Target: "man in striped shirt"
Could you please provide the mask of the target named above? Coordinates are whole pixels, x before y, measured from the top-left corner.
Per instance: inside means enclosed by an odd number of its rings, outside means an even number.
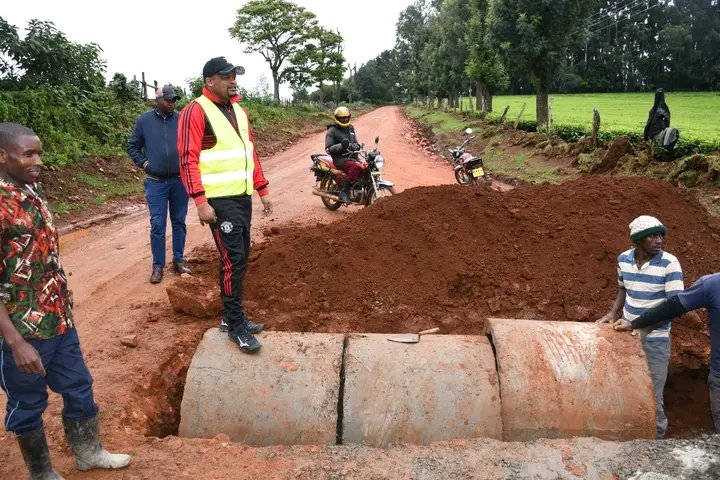
[[[644,215],[637,218],[630,223],[630,237],[634,247],[620,254],[618,258],[618,280],[619,290],[611,310],[596,322],[601,323],[610,323],[615,321],[622,306],[622,319],[632,321],[642,314],[666,300],[677,295],[684,290],[682,269],[677,258],[663,250],[663,244],[666,228],[657,218]],[[671,326],[669,322],[654,328],[640,329],[640,335],[653,383],[656,403],[657,438],[664,438],[668,422],[664,412],[664,402],[663,393],[666,380],[671,348],[669,334]]]

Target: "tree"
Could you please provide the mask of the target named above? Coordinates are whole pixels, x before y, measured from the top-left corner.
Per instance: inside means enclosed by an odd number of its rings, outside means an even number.
[[[262,74],[258,76],[257,81],[255,87],[252,92],[252,96],[258,98],[265,99],[269,99],[270,96],[269,91],[269,86],[266,75]]]
[[[481,111],[492,112],[492,100],[493,92],[498,88],[504,88],[507,84],[508,80],[506,71],[503,65],[498,51],[488,39],[488,18],[489,0],[470,0],[470,18],[466,41],[469,51],[468,60],[466,64],[465,73],[475,82],[476,96],[476,104]]]
[[[235,23],[229,30],[231,37],[246,45],[245,52],[250,53],[256,52],[261,54],[270,67],[272,73],[274,85],[274,97],[276,101],[280,101],[279,90],[280,84],[286,80],[289,72],[285,66],[287,61],[302,47],[311,31],[317,26],[316,16],[302,7],[286,0],[251,0],[238,10]]]
[[[66,85],[72,85],[84,91],[94,91],[104,86],[105,61],[100,57],[102,50],[96,43],[78,44],[67,39],[64,34],[57,29],[52,22],[32,20],[28,23],[25,39],[20,39],[14,27],[8,24],[4,19],[0,18],[0,76],[16,84],[17,88],[62,87]]]
[[[429,38],[422,55],[423,61],[423,77],[429,88],[440,97],[447,97],[451,105],[457,105],[460,97],[469,85],[465,76],[465,67],[468,57],[468,48],[466,43],[467,21],[470,15],[468,0],[445,0],[441,3],[439,12],[435,15],[429,15]]]
[[[429,94],[427,84],[423,79],[423,49],[429,38],[428,16],[430,15],[431,9],[427,0],[417,0],[400,13],[396,28],[396,44],[395,49],[397,53],[398,67],[402,83],[413,97]]]
[[[116,97],[119,101],[124,102],[136,100],[140,100],[141,96],[140,95],[139,82],[135,81],[128,82],[128,81],[125,75],[121,73],[115,73],[108,85],[109,89],[113,91]]]
[[[394,102],[400,99],[404,93],[400,87],[399,76],[399,72],[397,66],[397,55],[395,50],[386,50],[377,57],[369,61],[358,69],[354,80],[355,86],[361,98],[375,102],[384,103]]]
[[[323,103],[323,85],[326,80],[337,84],[342,80],[345,69],[345,59],[342,52],[342,36],[338,33],[333,32],[317,25],[308,35],[305,45],[294,54],[290,61],[292,66],[288,68],[288,78],[294,90],[305,88],[313,85],[317,86],[320,93],[320,102]]]
[[[536,116],[538,125],[546,125],[548,121],[548,92],[565,62],[567,50],[572,46],[580,44],[579,37],[581,26],[595,4],[595,0],[494,0],[491,5],[491,40],[502,52],[513,72],[528,72],[536,90]]]
[[[187,84],[192,98],[199,98],[202,94],[202,89],[204,85],[204,79],[202,76],[192,77],[185,79],[185,81]]]

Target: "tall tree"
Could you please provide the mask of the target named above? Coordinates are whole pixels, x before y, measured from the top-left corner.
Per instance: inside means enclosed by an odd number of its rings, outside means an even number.
[[[558,73],[565,62],[567,49],[580,43],[579,36],[583,20],[587,18],[596,0],[494,0],[491,6],[491,31],[492,37],[503,53],[513,71],[518,72],[526,71],[530,76],[536,91],[536,116],[538,125],[548,124],[548,96],[549,90],[558,77]]]
[[[479,109],[488,112],[492,112],[492,97],[495,90],[506,86],[508,81],[507,74],[497,49],[488,39],[489,9],[489,0],[470,0],[470,16],[469,27],[466,33],[466,41],[469,51],[465,72],[475,82],[476,96],[476,103]]]
[[[25,37],[20,39],[14,27],[8,24],[4,19],[0,18],[0,76],[16,84],[16,88],[58,87],[72,85],[85,91],[93,91],[104,87],[104,77],[106,62],[100,57],[102,50],[96,43],[80,44],[68,40],[64,33],[60,32],[51,21],[29,20]]]
[[[235,23],[229,30],[231,37],[244,44],[246,53],[259,52],[271,68],[274,86],[274,97],[276,101],[280,101],[279,86],[288,78],[287,62],[303,45],[308,37],[308,33],[314,30],[317,24],[316,16],[302,7],[289,1],[283,0],[251,0],[238,10]]]
[[[294,90],[299,90],[313,85],[317,86],[320,93],[320,102],[323,102],[323,84],[327,81],[337,84],[342,80],[345,69],[345,59],[343,53],[343,39],[340,34],[326,29],[320,26],[316,26],[308,33],[308,37],[304,46],[296,52],[290,60],[291,65],[288,69],[288,78]]]
[[[395,49],[397,53],[398,67],[402,82],[413,97],[428,95],[426,82],[422,80],[423,62],[422,53],[429,38],[428,17],[432,9],[429,4],[428,0],[417,0],[400,13],[396,28],[396,45]]]

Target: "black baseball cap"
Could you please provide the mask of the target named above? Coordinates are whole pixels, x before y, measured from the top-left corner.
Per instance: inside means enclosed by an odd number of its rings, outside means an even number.
[[[158,87],[156,90],[156,100],[161,98],[167,100],[180,100],[181,97],[179,96],[171,85],[165,85],[162,87]]]
[[[206,78],[216,74],[227,74],[235,71],[236,75],[242,75],[246,72],[243,66],[235,66],[227,61],[225,57],[215,57],[208,61],[203,68],[203,78]]]

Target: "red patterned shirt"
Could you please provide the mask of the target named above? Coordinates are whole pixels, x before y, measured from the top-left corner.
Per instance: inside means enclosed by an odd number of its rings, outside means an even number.
[[[0,297],[15,327],[24,338],[36,338],[45,339],[66,333],[68,329],[73,328],[70,293],[67,287],[67,280],[59,259],[59,246],[58,235],[47,203],[35,185],[16,186],[0,178]]]

